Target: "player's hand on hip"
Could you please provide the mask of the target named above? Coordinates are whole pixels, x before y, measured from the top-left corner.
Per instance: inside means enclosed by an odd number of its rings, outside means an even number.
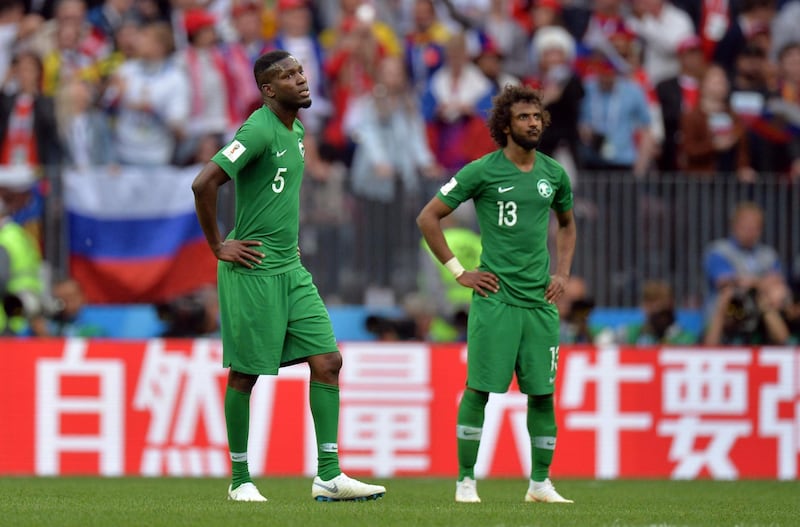
[[[567,277],[560,275],[552,275],[550,283],[545,292],[545,300],[549,303],[554,303],[564,294],[567,282]]]
[[[262,246],[261,242],[252,240],[227,240],[221,244],[215,254],[219,260],[240,264],[248,268],[253,268],[253,264],[260,264],[264,255],[262,252],[252,248]]]
[[[499,290],[499,281],[496,275],[490,272],[480,271],[476,270],[474,271],[465,271],[456,279],[458,283],[465,287],[471,288],[483,297],[488,297],[487,291],[495,293]]]

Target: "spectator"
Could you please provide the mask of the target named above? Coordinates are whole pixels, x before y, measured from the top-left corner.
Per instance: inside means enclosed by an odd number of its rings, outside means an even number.
[[[573,67],[575,56],[575,42],[571,35],[561,27],[541,27],[536,33],[533,40],[533,50],[537,68],[534,82],[541,87],[544,107],[551,115],[551,124],[541,139],[538,150],[555,158],[564,166],[571,178],[576,177],[579,144],[578,123],[584,91],[583,83]]]
[[[657,98],[661,107],[661,113],[663,121],[664,137],[658,164],[660,170],[667,172],[675,172],[678,167],[678,159],[677,150],[680,137],[681,119],[684,114],[694,111],[700,98],[700,84],[706,68],[706,63],[702,48],[702,42],[699,37],[693,36],[680,43],[677,50],[680,66],[679,75],[663,81],[656,85]]]
[[[53,52],[58,50],[57,35],[60,27],[68,26],[77,29],[77,48],[80,53],[89,57],[96,61],[105,57],[111,50],[111,44],[102,33],[94,29],[87,19],[87,5],[85,0],[59,0],[55,3],[53,19],[45,20],[39,27],[26,41],[26,45],[31,47],[40,57],[44,57]]]
[[[718,66],[710,66],[704,75],[700,89],[700,99],[695,111],[682,113],[681,120],[679,167],[685,172],[713,176],[719,173],[728,174],[736,174],[738,180],[744,182],[754,182],[757,178],[757,174],[751,166],[749,150],[745,129],[741,120],[732,112],[728,102],[730,93],[727,78],[723,69]]]
[[[800,18],[800,0],[791,0],[783,3],[776,15],[772,18],[770,31],[771,37],[771,47],[770,58],[773,60],[778,60],[779,53],[787,45],[793,42],[800,42],[800,26],[797,22]]]
[[[784,310],[784,319],[790,334],[789,339],[789,344],[800,345],[800,279],[795,279],[792,283],[789,300]]]
[[[183,72],[171,59],[173,44],[172,34],[168,24],[162,22],[148,23],[140,29],[137,41],[137,57],[125,61],[115,73],[105,94],[105,105],[115,113],[114,137],[118,161],[124,164],[147,166],[171,164],[175,158],[178,139],[184,137],[184,128],[191,111],[191,100],[188,80]]]
[[[52,98],[41,94],[42,62],[35,53],[28,51],[19,51],[13,59],[11,73],[6,85],[7,92],[0,95],[0,165],[26,165],[32,167],[56,168],[61,158],[61,146],[53,132],[56,128],[54,102]]]
[[[590,316],[596,304],[588,292],[586,281],[581,277],[573,275],[568,279],[563,295],[555,302],[559,312],[560,324],[560,336],[559,341],[563,344],[606,344],[614,340],[609,329],[594,327],[590,324]]]
[[[103,0],[101,4],[96,5],[89,10],[87,14],[87,19],[92,26],[107,42],[111,43],[116,32],[119,28],[126,15],[135,10],[134,5],[135,0]]]
[[[502,69],[507,73],[516,77],[521,78],[527,75],[530,69],[528,44],[529,40],[527,33],[516,20],[511,17],[509,6],[512,0],[491,0],[488,15],[481,25],[481,29],[494,44],[502,60]]]
[[[585,24],[578,24],[575,30],[581,45],[587,49],[604,49],[608,43],[608,38],[624,21],[622,4],[623,0],[594,0],[591,12]]]
[[[94,55],[90,49],[84,49],[82,45],[83,33],[83,25],[77,22],[71,21],[60,21],[55,28],[54,40],[55,45],[48,53],[43,56],[43,79],[42,94],[49,96],[54,96],[58,86],[76,78],[83,78],[95,82],[99,81],[98,73],[94,65],[101,56]],[[107,50],[108,46],[102,46]]]
[[[747,291],[757,290],[761,281],[766,277],[775,275],[783,278],[783,271],[778,254],[774,248],[761,243],[764,220],[762,207],[752,202],[741,202],[735,207],[730,224],[730,236],[712,241],[707,248],[704,257],[704,272],[707,284],[706,313],[707,321],[715,307],[722,309],[730,299]],[[717,296],[724,288],[727,296],[722,302],[717,302]]]
[[[18,223],[13,220],[13,214],[22,209],[30,198],[30,192],[37,180],[31,168],[21,165],[20,166],[0,168],[0,297],[2,304],[0,311],[0,335],[20,335],[29,332],[35,335],[46,335],[46,323],[45,314],[47,310],[41,278],[42,268],[40,249],[35,239]]]
[[[714,48],[713,61],[723,67],[730,77],[734,74],[737,59],[752,41],[755,36],[767,32],[775,14],[775,0],[742,0],[739,15],[731,19],[725,33]]]
[[[482,34],[480,40],[480,48],[474,58],[474,62],[491,84],[491,88],[477,105],[478,110],[481,116],[486,117],[491,106],[491,99],[501,91],[506,84],[520,85],[520,80],[503,69],[503,54],[490,37]],[[494,144],[482,119],[476,121],[477,127],[483,134],[483,141],[480,147],[484,154],[494,149]],[[471,141],[471,145],[477,146]]]
[[[673,290],[669,284],[663,281],[652,280],[646,282],[643,286],[640,307],[645,320],[641,323],[631,325],[622,329],[620,337],[621,343],[640,346],[655,345],[686,345],[696,343],[697,337],[681,327],[677,320]]]
[[[328,96],[324,73],[324,55],[322,47],[312,31],[313,15],[308,0],[279,0],[278,5],[279,10],[278,31],[273,41],[274,48],[287,50],[304,65],[304,71],[308,81],[310,90],[315,96],[313,105],[308,108],[301,109],[299,116],[306,130],[306,134],[318,136],[331,113],[331,105]]]
[[[767,102],[767,111],[774,116],[776,123],[785,123],[782,127],[785,134],[785,149],[787,166],[781,167],[783,173],[788,172],[790,179],[796,182],[800,181],[800,39],[796,42],[787,44],[780,52],[778,56],[779,75],[776,89]]]
[[[730,284],[723,286],[717,296],[715,308],[707,325],[703,341],[704,345],[784,345],[789,343],[790,337],[789,327],[782,313],[789,300],[789,293],[782,276],[773,274],[763,277],[754,288],[742,289]]]
[[[84,80],[73,79],[60,86],[56,96],[56,114],[58,126],[58,134],[64,146],[65,160],[70,167],[82,170],[115,162],[113,143],[111,139],[111,127],[107,115],[95,105],[98,98],[95,86]]]
[[[226,137],[234,132],[241,118],[249,116],[249,113],[237,112],[234,103],[237,98],[238,87],[229,73],[228,65],[220,44],[215,26],[216,18],[209,12],[203,9],[195,9],[184,12],[184,21],[189,45],[177,52],[175,59],[177,66],[182,69],[189,87],[190,111],[182,131],[186,136],[180,145],[176,161],[181,164],[189,160],[199,138],[209,134],[215,134]],[[249,78],[246,86],[254,84]]]
[[[0,82],[4,82],[11,65],[15,45],[19,39],[23,19],[25,15],[25,2],[22,0],[13,0],[0,4]]]
[[[491,83],[476,65],[469,59],[465,33],[460,33],[452,36],[446,45],[444,65],[433,74],[428,89],[424,95],[422,109],[432,137],[432,148],[439,163],[444,166],[448,174],[453,173],[473,159],[473,154],[464,140],[470,132],[472,121],[478,113],[478,104],[492,89]]]
[[[333,110],[321,135],[320,150],[339,153],[336,157],[347,164],[351,161],[353,146],[349,141],[343,126],[343,120],[351,103],[372,91],[378,66],[384,57],[395,54],[379,39],[373,13],[368,6],[359,11],[359,16],[348,16],[335,33],[336,39],[327,50],[327,57],[324,67],[325,75],[329,82],[329,92]],[[344,9],[345,3],[349,6],[358,0],[349,0],[341,3]]]
[[[428,87],[429,81],[432,75],[442,64],[444,60],[444,47],[450,36],[450,32],[444,24],[439,20],[432,0],[415,0],[413,8],[413,28],[405,35],[404,46],[404,52],[411,83],[420,99]]]
[[[416,279],[416,237],[398,237],[396,233],[410,233],[426,187],[423,180],[439,181],[441,171],[427,143],[424,122],[411,87],[408,83],[402,59],[398,57],[386,57],[380,63],[373,93],[353,103],[346,118],[347,128],[355,145],[351,174],[353,193],[360,198],[363,230],[365,254],[363,273],[371,286],[392,287],[398,290],[407,290]],[[410,256],[412,261],[403,261]]]
[[[680,42],[695,34],[694,26],[689,15],[666,0],[633,0],[633,15],[627,18],[626,23],[630,29],[644,41],[644,65],[650,81],[654,84],[678,74],[679,70],[679,63],[677,57],[677,48]]]
[[[47,328],[47,335],[58,337],[101,337],[106,336],[106,330],[86,319],[85,311],[86,299],[79,283],[75,279],[67,278],[57,281],[52,288],[52,294],[58,308],[48,319]]]
[[[586,169],[617,172],[632,172],[637,177],[643,177],[649,169],[654,158],[654,145],[650,128],[651,120],[646,95],[639,85],[619,74],[604,52],[594,57],[593,66],[596,75],[585,82],[586,95],[582,101],[579,123],[579,131],[581,138],[581,164]]]

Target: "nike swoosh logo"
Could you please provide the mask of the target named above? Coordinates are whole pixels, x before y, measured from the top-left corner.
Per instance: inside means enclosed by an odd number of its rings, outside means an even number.
[[[462,436],[465,437],[476,437],[481,435],[481,431],[475,431],[466,430],[462,431]]]
[[[548,446],[554,446],[555,444],[555,442],[553,441],[549,441],[545,444]]]
[[[277,152],[275,153],[276,157],[281,157],[288,151],[285,149]]]
[[[338,493],[339,489],[336,483],[331,484],[333,485],[328,485],[318,482],[314,482],[314,486],[315,485],[319,487],[332,493]]]
[[[500,193],[504,193],[514,189],[514,186],[509,186],[511,187],[498,187],[498,192]]]
[[[550,384],[554,383],[555,377],[549,377],[549,382]]]

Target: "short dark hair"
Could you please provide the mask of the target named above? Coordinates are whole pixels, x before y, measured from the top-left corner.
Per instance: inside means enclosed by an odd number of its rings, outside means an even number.
[[[529,86],[506,85],[500,93],[492,99],[493,106],[489,114],[488,122],[487,122],[492,139],[501,147],[506,147],[508,140],[505,129],[510,127],[511,123],[511,106],[516,103],[521,102],[529,103],[537,105],[542,111],[542,120],[543,128],[542,133],[550,124],[550,115],[544,108],[540,92]]]
[[[262,55],[255,61],[253,71],[256,82],[259,87],[264,83],[262,78],[265,72],[271,68],[276,63],[290,56],[289,52],[281,49],[277,49],[268,52]]]

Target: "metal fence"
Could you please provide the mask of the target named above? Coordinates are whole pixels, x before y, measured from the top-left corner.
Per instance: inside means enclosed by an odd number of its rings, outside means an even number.
[[[576,201],[575,212],[578,223],[579,241],[573,272],[585,277],[599,305],[619,307],[637,306],[642,282],[649,279],[664,279],[673,285],[679,306],[698,307],[701,303],[706,285],[703,274],[703,253],[710,241],[729,235],[731,213],[741,201],[753,201],[763,208],[765,222],[762,241],[776,249],[788,274],[800,274],[800,185],[789,183],[785,178],[763,176],[758,182],[750,184],[740,183],[732,176],[722,174],[701,178],[678,174],[662,175],[641,181],[633,179],[630,174],[602,175],[583,174],[574,191]]]
[[[660,175],[639,181],[630,174],[603,174],[581,173],[575,183],[575,212],[578,228],[578,245],[572,272],[586,279],[598,305],[609,307],[633,307],[639,304],[640,285],[648,279],[663,279],[673,285],[679,307],[700,307],[705,287],[702,265],[704,249],[713,239],[728,236],[731,213],[739,202],[752,201],[761,205],[765,213],[765,226],[762,241],[777,249],[787,273],[800,275],[800,184],[792,184],[782,177],[762,176],[758,183],[744,184],[725,174],[702,178],[678,174]],[[363,303],[365,292],[373,288],[388,290],[398,300],[415,287],[420,237],[413,218],[427,196],[405,196],[402,203],[380,207],[349,196],[340,202],[347,213],[347,221],[314,221],[312,211],[304,220],[306,241],[305,260],[316,276],[322,293],[334,302]],[[326,201],[317,196],[314,202]]]
[[[747,200],[760,204],[765,212],[764,242],[776,248],[788,273],[800,275],[800,185],[779,177],[763,177],[753,184],[744,184],[727,175],[700,178],[672,173],[638,181],[630,174],[605,174],[581,173],[574,183],[575,207],[579,239],[572,273],[585,277],[599,307],[636,307],[642,282],[656,277],[672,283],[680,307],[698,307],[705,287],[702,269],[703,250],[711,240],[728,235],[730,215],[737,203]],[[418,287],[420,236],[414,220],[423,203],[434,194],[438,184],[409,195],[398,188],[399,196],[393,203],[375,203],[357,198],[349,192],[346,172],[323,183],[307,179],[304,184],[301,226],[301,253],[326,301],[331,303],[362,304],[378,299],[384,303],[399,302]],[[51,181],[45,208],[45,257],[58,275],[68,273],[68,227],[63,220],[63,201],[59,181]],[[221,202],[220,217],[225,227],[232,220],[232,192],[227,191]]]

